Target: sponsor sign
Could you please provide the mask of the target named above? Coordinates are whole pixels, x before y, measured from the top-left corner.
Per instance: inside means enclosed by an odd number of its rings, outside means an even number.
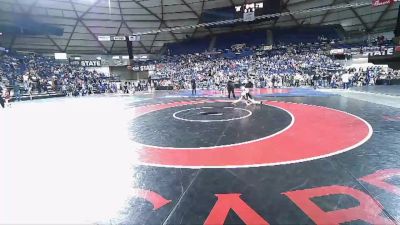
[[[115,41],[125,41],[126,39],[126,37],[124,36],[114,36],[113,39]]]
[[[98,40],[101,41],[111,41],[111,37],[109,36],[98,36]]]
[[[98,40],[101,41],[125,41],[127,39],[126,36],[98,36]],[[140,41],[140,36],[129,36],[129,40],[132,41]]]
[[[140,41],[140,36],[129,36],[129,41]]]

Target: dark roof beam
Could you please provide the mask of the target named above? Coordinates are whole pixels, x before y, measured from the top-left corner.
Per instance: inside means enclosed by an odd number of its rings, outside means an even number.
[[[79,22],[79,20],[76,20],[75,26],[74,26],[72,31],[69,37],[66,45],[64,51],[66,52],[68,47],[73,35],[75,32],[77,26]]]
[[[123,23],[124,22],[121,22],[117,32],[117,35],[119,35],[119,33],[122,27]],[[113,41],[112,45],[110,49],[110,51],[111,53],[113,49],[116,41]]]
[[[197,24],[199,24],[201,20],[201,15],[203,11],[204,7],[204,2],[202,3],[201,14],[198,14],[185,0],[181,0],[181,2],[183,2],[185,6],[187,6],[193,13],[193,14],[197,16],[198,20]],[[212,31],[208,28],[210,27],[205,27],[211,36],[212,35],[213,35]]]
[[[161,10],[161,20],[165,20],[164,19],[164,0],[160,0]],[[158,32],[156,35],[155,33],[154,39],[152,41],[150,49],[150,52],[152,52],[154,45],[155,42],[159,34]],[[158,30],[162,28],[161,27],[162,24],[160,20],[160,23],[158,27]]]
[[[56,46],[56,47],[60,52],[64,52],[64,50],[49,36],[51,35],[46,35],[47,38],[51,41],[54,46]]]
[[[350,9],[355,16],[362,24],[365,29],[365,30],[368,34],[370,31],[370,29],[365,22],[353,7],[348,8]],[[350,1],[348,0],[345,1],[347,2],[345,3],[350,4]]]
[[[331,10],[328,10],[321,19],[319,23],[317,24],[320,25],[325,21],[325,20],[327,16],[331,14]],[[332,6],[335,4],[336,4],[337,0],[333,0],[331,4],[329,5]]]
[[[105,46],[102,42],[99,41],[97,36],[88,28],[84,22],[85,21],[80,20],[79,21],[88,31],[91,35],[96,41],[103,49],[106,52],[104,53],[110,54],[110,52]]]
[[[62,48],[49,36],[51,35],[46,35],[47,39],[49,39],[56,48],[61,52],[63,52]],[[19,2],[20,1],[16,0],[16,3],[22,12],[23,14],[27,14],[27,15],[29,14],[28,11],[25,11],[22,6]],[[32,4],[36,4],[35,2]],[[11,45],[10,48],[12,47]]]
[[[13,35],[12,36],[12,37],[8,46],[8,48],[12,48],[13,45],[17,37],[15,34]]]
[[[140,40],[139,43],[143,49],[143,51],[144,49],[146,53],[150,53],[150,52],[146,47]],[[124,22],[124,24],[129,31],[129,32],[133,34],[133,30],[128,26],[126,22]]]
[[[388,4],[390,5],[387,5],[385,9],[382,12],[379,17],[373,25],[371,26],[370,31],[373,31],[381,22],[383,18],[389,11],[389,10],[393,4]]]
[[[68,48],[73,35],[74,35],[76,28],[79,22],[79,19],[77,19],[72,31],[69,37],[66,45],[64,51],[66,52]],[[69,4],[70,3],[73,10],[77,18],[79,18],[78,14],[76,10],[76,8],[73,2],[71,1],[73,0],[69,0]]]
[[[166,26],[166,28],[172,28],[168,26],[163,19],[158,16],[158,15],[151,11],[146,7],[138,1],[136,0],[131,0],[135,3],[141,7],[150,14],[154,16],[155,17],[160,20],[160,22]],[[171,31],[168,32],[173,36],[173,38],[176,40],[174,41],[178,41],[178,39],[175,34]]]
[[[287,10],[288,5],[290,1],[291,0],[286,0],[286,2],[283,2],[283,0],[281,0],[282,10],[283,12],[285,8]],[[281,17],[277,18],[276,18],[274,22],[272,27],[275,27],[277,23],[280,18]]]
[[[202,0],[202,4],[201,8],[200,12],[201,10],[201,14],[203,13],[205,2],[205,0]],[[198,29],[198,27],[196,27],[192,33],[191,38],[194,36]],[[211,29],[207,27],[207,29],[209,33],[209,34],[213,34],[212,30]],[[198,21],[198,25],[201,21],[201,20],[200,18]]]
[[[80,20],[88,13],[97,5],[102,1],[104,0],[95,0],[97,1],[93,3],[87,10],[83,12],[81,16],[78,17],[79,21]],[[78,15],[76,9],[75,10],[76,15]],[[75,6],[74,7],[75,9]]]
[[[27,14],[31,14],[33,7],[35,7],[39,0],[35,0],[29,7],[29,8],[26,12]]]
[[[132,35],[133,33],[132,29],[128,26],[128,25],[124,19],[122,12],[122,10],[121,5],[119,0],[117,0],[118,7],[121,17],[121,21],[122,19],[120,29],[121,29],[123,23]],[[145,46],[140,40],[139,43],[145,52],[149,52]],[[114,47],[114,44],[113,45]]]

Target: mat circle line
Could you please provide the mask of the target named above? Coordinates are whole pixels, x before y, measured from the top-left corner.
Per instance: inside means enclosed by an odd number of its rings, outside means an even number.
[[[204,108],[208,109],[214,107],[202,107],[200,108],[191,108],[178,111],[173,114],[173,118],[177,119],[178,120],[189,122],[199,122],[203,123],[216,122],[225,122],[238,120],[247,118],[251,116],[252,114],[253,113],[249,110],[240,108],[230,107],[223,107],[226,108],[230,108],[244,111],[248,113],[247,115],[235,118],[228,119],[210,120],[197,120],[187,119],[177,116],[179,114],[183,112],[189,111],[196,110]]]

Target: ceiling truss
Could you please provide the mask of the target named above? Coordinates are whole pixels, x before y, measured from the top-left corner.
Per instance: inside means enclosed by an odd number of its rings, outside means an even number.
[[[115,42],[109,43],[98,41],[97,35],[125,35],[143,33],[141,40],[134,45],[134,53],[156,53],[160,51],[163,43],[176,42],[190,38],[219,34],[219,29],[205,26],[195,26],[202,23],[201,19],[203,11],[217,7],[221,5],[234,7],[235,5],[245,1],[233,0],[141,0],[96,0],[91,4],[73,0],[58,0],[63,6],[70,5],[66,8],[55,6],[48,7],[39,0],[29,0],[29,4],[24,0],[16,0],[11,3],[7,0],[0,0],[0,13],[20,14],[24,16],[46,18],[45,23],[54,26],[64,27],[66,34],[62,37],[43,35],[31,38],[39,41],[33,44],[39,50],[42,46],[44,52],[56,51],[65,52],[84,52],[104,54],[126,54],[126,47]],[[310,14],[306,15],[291,13],[297,11],[303,5],[308,5],[313,2],[314,7],[320,7],[335,6],[342,3],[350,4],[360,0],[332,0],[328,1],[314,0],[282,0],[282,12],[288,13],[273,21],[262,21],[255,25],[239,26],[243,29],[250,30],[262,27],[274,27],[288,24],[301,27],[307,20],[311,24],[322,25],[327,24],[340,23],[344,20],[350,21],[347,25],[343,25],[346,31],[372,33],[377,31],[394,29],[397,19],[398,3],[374,8],[359,6],[340,9],[325,10],[323,14]],[[14,36],[9,37],[7,47],[21,48],[25,36]],[[166,30],[162,36],[159,32],[145,34],[147,30]],[[174,29],[180,24],[184,24],[188,29]],[[3,4],[12,4],[11,11],[4,10],[11,7],[3,7]],[[79,49],[79,41],[82,41],[82,49]],[[110,4],[111,8],[105,8],[106,4]],[[39,14],[39,9],[45,13]]]

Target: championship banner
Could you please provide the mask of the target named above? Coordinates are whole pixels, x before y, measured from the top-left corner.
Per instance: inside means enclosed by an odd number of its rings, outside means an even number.
[[[386,5],[394,3],[394,0],[372,0],[372,6],[376,7],[379,6]]]
[[[4,47],[0,47],[0,51],[5,52],[9,52],[7,51],[9,50]]]
[[[332,49],[331,51],[330,49],[330,54],[333,55],[343,55],[344,53],[344,49]]]
[[[273,46],[271,45],[266,45],[268,46],[263,46],[263,50],[268,51],[268,50],[272,50],[273,48]]]
[[[132,66],[131,70],[139,72],[137,71],[152,71],[156,70],[156,65],[144,65],[142,66]]]
[[[386,56],[393,55],[394,53],[395,48],[393,47],[369,47],[367,48],[363,48],[363,55],[366,56]]]
[[[246,44],[234,44],[236,45],[232,45],[231,48],[233,51],[239,51],[243,50],[246,46]]]
[[[101,60],[70,60],[69,63],[71,65],[85,67],[101,67]]]

